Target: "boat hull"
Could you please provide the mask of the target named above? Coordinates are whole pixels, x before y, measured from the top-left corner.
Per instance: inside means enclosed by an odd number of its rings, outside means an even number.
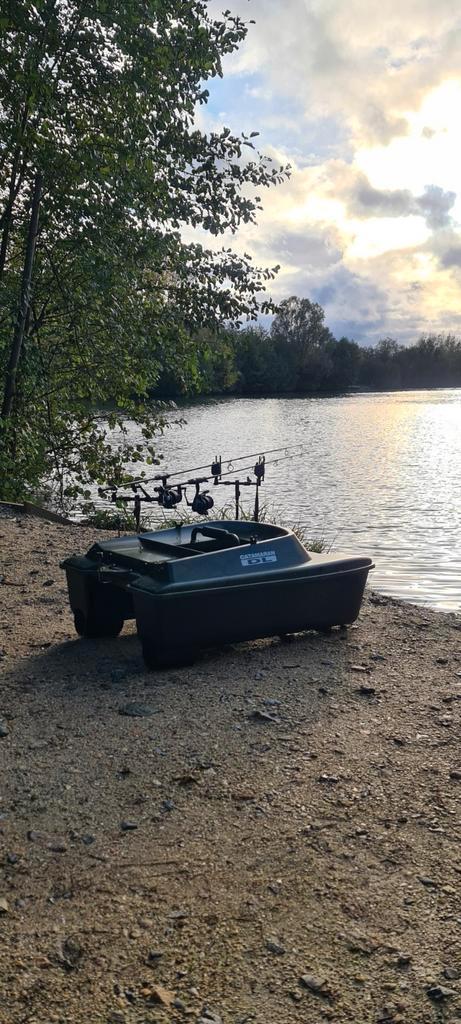
[[[85,556],[73,556],[63,563],[67,576],[70,603],[74,614],[77,631],[84,636],[116,636],[126,619],[135,618],[146,664],[152,667],[185,663],[192,660],[200,649],[221,644],[300,632],[306,630],[328,630],[334,626],[352,623],[358,617],[369,570],[373,567],[371,559],[363,556],[316,554],[307,551],[292,531],[266,524],[217,522],[132,537],[120,538],[94,545]]]
[[[334,573],[301,576],[287,580],[260,580],[254,583],[210,588],[171,595],[157,595],[142,587],[143,581],[139,581],[132,586],[135,617],[146,661],[169,664],[192,660],[199,649],[221,644],[289,634],[310,630],[326,631],[335,626],[351,624],[358,616],[370,567],[356,566]]]

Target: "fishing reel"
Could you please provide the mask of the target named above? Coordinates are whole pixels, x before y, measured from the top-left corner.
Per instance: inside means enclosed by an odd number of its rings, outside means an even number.
[[[290,454],[290,449],[286,447],[267,450],[265,454],[254,452],[248,455],[242,455],[225,462],[225,471],[223,472],[222,456],[216,456],[210,464],[172,473],[161,473],[149,478],[142,477],[120,486],[130,486],[132,494],[120,494],[115,481],[110,482],[107,487],[98,489],[99,496],[116,504],[133,502],[136,526],[139,531],[142,502],[154,502],[164,509],[172,510],[184,499],[193,512],[205,517],[214,506],[214,500],[211,496],[209,490],[200,490],[201,484],[213,481],[213,485],[225,485],[233,487],[235,502],[235,518],[239,520],[241,489],[247,487],[255,487],[255,497],[253,517],[255,521],[259,521],[259,489],[265,478],[266,455],[277,455],[268,463],[273,465],[287,459],[299,458],[303,454],[295,444],[296,451]],[[174,485],[169,482],[172,477],[184,477],[187,472],[207,470],[207,476],[200,478],[193,478]],[[192,501],[188,502],[186,488],[190,485],[194,485],[195,493]],[[161,483],[154,488],[155,495],[149,494],[145,488],[145,484],[152,484],[157,481]],[[238,467],[238,463],[257,457],[256,463]],[[241,474],[252,469],[254,480],[248,474],[245,479]],[[234,474],[238,474],[236,479],[227,479]]]
[[[163,485],[155,489],[158,495],[154,500],[164,509],[171,510],[182,501],[183,493],[181,486],[173,487]]]
[[[214,500],[208,492],[204,491],[195,495],[191,505],[192,511],[201,515],[207,516],[209,511],[214,507]]]
[[[214,501],[208,490],[200,491],[200,483],[207,482],[207,478],[201,478],[189,482],[195,484],[195,494],[192,503],[188,501],[186,495],[186,503],[196,514],[207,516],[209,511],[214,507]]]

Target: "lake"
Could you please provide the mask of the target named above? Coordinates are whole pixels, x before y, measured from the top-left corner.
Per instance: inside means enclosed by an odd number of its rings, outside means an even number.
[[[312,539],[322,538],[333,550],[368,553],[376,562],[370,585],[377,591],[449,611],[461,611],[461,389],[446,390],[352,394],[330,397],[239,398],[209,400],[184,406],[170,416],[170,426],[159,444],[167,471],[208,463],[218,453],[227,462],[231,456],[299,444],[301,456],[270,465],[271,456],[267,456],[266,480],[261,490],[263,504],[276,508],[284,523],[298,522]],[[221,487],[212,491],[222,504],[232,501],[232,489]],[[253,487],[243,492],[243,506],[250,508],[254,499]],[[173,422],[179,413],[188,422],[182,427]],[[157,510],[156,521],[164,514]]]

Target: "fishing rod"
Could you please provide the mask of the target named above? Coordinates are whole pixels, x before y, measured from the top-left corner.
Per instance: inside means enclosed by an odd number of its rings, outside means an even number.
[[[213,476],[218,476],[226,475],[217,472],[218,467],[222,467],[223,463],[228,466],[230,466],[237,462],[259,457],[264,452],[260,449],[255,452],[223,460],[222,456],[216,456],[213,461],[201,466],[184,469],[170,473],[159,473],[151,477],[138,477],[126,482],[130,484],[141,483],[145,483],[168,480],[172,477],[183,476],[206,469],[210,469]],[[293,445],[287,445],[264,451],[265,455],[272,454],[283,451],[287,452],[294,448],[300,448],[300,443]],[[230,472],[234,471],[231,468]]]
[[[214,479],[214,485],[218,484],[222,478],[233,475],[236,471],[232,468],[226,472],[217,474],[213,472],[209,475],[199,478],[192,478],[170,486],[167,482],[170,477],[180,475],[176,473],[158,475],[151,478],[143,478],[127,481],[126,486],[130,486],[133,490],[138,489],[143,493],[145,500],[156,500],[145,491],[144,484],[158,480],[162,481],[162,487],[154,488],[154,490],[159,492],[163,489],[174,492],[178,492],[189,485],[208,482]],[[301,457],[305,452],[301,451],[290,455],[281,456],[277,459],[266,461],[265,454],[270,454],[270,451],[262,455],[258,453],[259,462],[254,467],[253,463],[239,468],[240,473],[252,470],[257,477],[256,467],[261,465],[261,459],[265,465],[275,465],[281,462]],[[101,498],[113,493],[118,489],[115,485],[97,488]],[[289,449],[279,448],[271,451],[283,451]],[[227,461],[228,465],[238,459]],[[213,463],[211,469],[218,463]],[[199,469],[208,467],[195,467]],[[222,459],[219,464],[222,465]]]
[[[97,489],[100,496],[107,499],[110,494],[112,503],[122,502],[126,504],[133,501],[136,528],[139,532],[142,502],[156,503],[164,509],[172,510],[184,499],[193,512],[206,516],[214,505],[214,500],[208,490],[202,490],[201,485],[213,481],[213,485],[233,486],[235,497],[235,518],[239,520],[241,487],[252,486],[256,488],[254,508],[254,520],[259,521],[259,490],[265,478],[266,466],[301,457],[305,453],[301,450],[290,454],[286,454],[266,462],[266,454],[257,454],[257,462],[242,466],[236,471],[232,463],[243,461],[252,455],[241,456],[226,462],[232,468],[222,473],[222,457],[216,457],[210,468],[210,472],[207,476],[190,478],[170,485],[169,480],[172,476],[183,475],[179,472],[170,474],[160,474],[150,478],[150,481],[161,481],[159,486],[154,487],[155,494],[149,494],[144,485],[150,482],[144,477],[128,482],[133,494],[120,494],[115,485]],[[267,454],[289,451],[293,448],[300,448],[299,444],[269,450]],[[192,502],[187,499],[187,488],[192,485],[196,488]],[[240,475],[250,470],[256,479],[242,479]],[[235,475],[237,471],[238,477],[231,480],[225,478]]]
[[[282,456],[277,459],[267,461],[266,462],[264,458],[264,464],[265,466],[278,464],[279,462],[286,461],[299,457],[305,453],[302,451],[292,455]],[[253,464],[239,468],[241,472],[245,472],[248,470],[254,470]],[[232,469],[227,472],[221,474],[221,477],[225,477],[233,474],[236,471]],[[219,484],[219,480],[216,479],[214,483]]]

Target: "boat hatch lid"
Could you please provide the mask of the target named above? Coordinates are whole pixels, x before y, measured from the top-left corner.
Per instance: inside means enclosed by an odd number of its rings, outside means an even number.
[[[276,568],[286,568],[302,564],[310,560],[310,556],[292,531],[266,524],[223,522],[208,523],[128,537],[118,538],[97,543],[88,552],[87,558],[102,565],[131,569],[143,575],[147,574],[170,582],[189,581],[238,575],[246,570],[261,571]]]

